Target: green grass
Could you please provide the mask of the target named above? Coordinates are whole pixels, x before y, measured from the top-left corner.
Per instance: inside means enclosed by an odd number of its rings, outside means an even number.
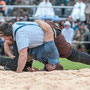
[[[90,65],[83,64],[74,62],[71,62],[71,61],[64,58],[62,59],[61,57],[60,62],[64,67],[64,69],[76,70],[79,69],[86,68],[90,68]],[[37,61],[34,61],[33,67],[37,67],[37,68],[41,69],[45,66],[43,64]]]

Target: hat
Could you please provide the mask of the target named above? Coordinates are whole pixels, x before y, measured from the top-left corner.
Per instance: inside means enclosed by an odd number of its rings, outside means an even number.
[[[69,21],[68,21],[67,21],[63,24],[66,25],[72,26],[71,25]]]

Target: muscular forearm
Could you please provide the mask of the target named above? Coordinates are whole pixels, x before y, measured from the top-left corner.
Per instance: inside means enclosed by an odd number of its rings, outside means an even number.
[[[41,27],[45,34],[44,39],[46,41],[52,41],[54,39],[53,34],[53,32],[51,26],[45,22],[40,20],[35,20],[36,23]]]
[[[15,57],[12,53],[10,46],[13,42],[9,41],[5,41],[4,46],[5,53],[11,58],[14,59],[12,58],[16,58]]]
[[[39,20],[35,20],[36,23],[41,27],[44,32],[47,32],[48,30],[48,26],[50,29],[50,26],[46,23],[43,21]]]
[[[27,60],[27,56],[25,56],[22,54],[23,55],[19,55],[18,64],[17,71],[15,72],[21,73],[23,70],[25,66]]]
[[[22,49],[19,53],[18,64],[17,71],[15,72],[21,73],[23,70],[25,66],[27,59],[27,49],[29,48],[26,48]]]

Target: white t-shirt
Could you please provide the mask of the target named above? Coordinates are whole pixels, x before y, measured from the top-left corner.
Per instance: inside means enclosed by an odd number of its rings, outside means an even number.
[[[13,27],[13,36],[15,41],[16,41],[18,49],[18,52],[23,49],[27,47],[31,48],[39,46],[43,44],[44,42],[44,34],[43,30],[39,27],[37,23],[33,22],[29,22],[25,21],[27,22],[18,22],[14,23],[12,27]],[[17,31],[15,36],[15,32],[18,27],[19,29]],[[23,27],[21,27],[22,25]],[[21,28],[19,28],[20,26]]]

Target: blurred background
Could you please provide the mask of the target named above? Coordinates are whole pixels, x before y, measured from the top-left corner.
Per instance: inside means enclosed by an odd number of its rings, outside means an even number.
[[[62,31],[62,33],[65,37],[66,40],[71,44],[73,48],[80,50],[78,51],[83,51],[89,53],[90,55],[90,0],[0,0],[0,24],[7,22],[10,24],[13,24],[14,22],[21,21],[34,21],[36,19],[40,19],[46,21],[48,20],[53,22],[57,25],[59,26]],[[5,55],[4,50],[4,42],[7,37],[0,37],[0,55],[3,56]]]

